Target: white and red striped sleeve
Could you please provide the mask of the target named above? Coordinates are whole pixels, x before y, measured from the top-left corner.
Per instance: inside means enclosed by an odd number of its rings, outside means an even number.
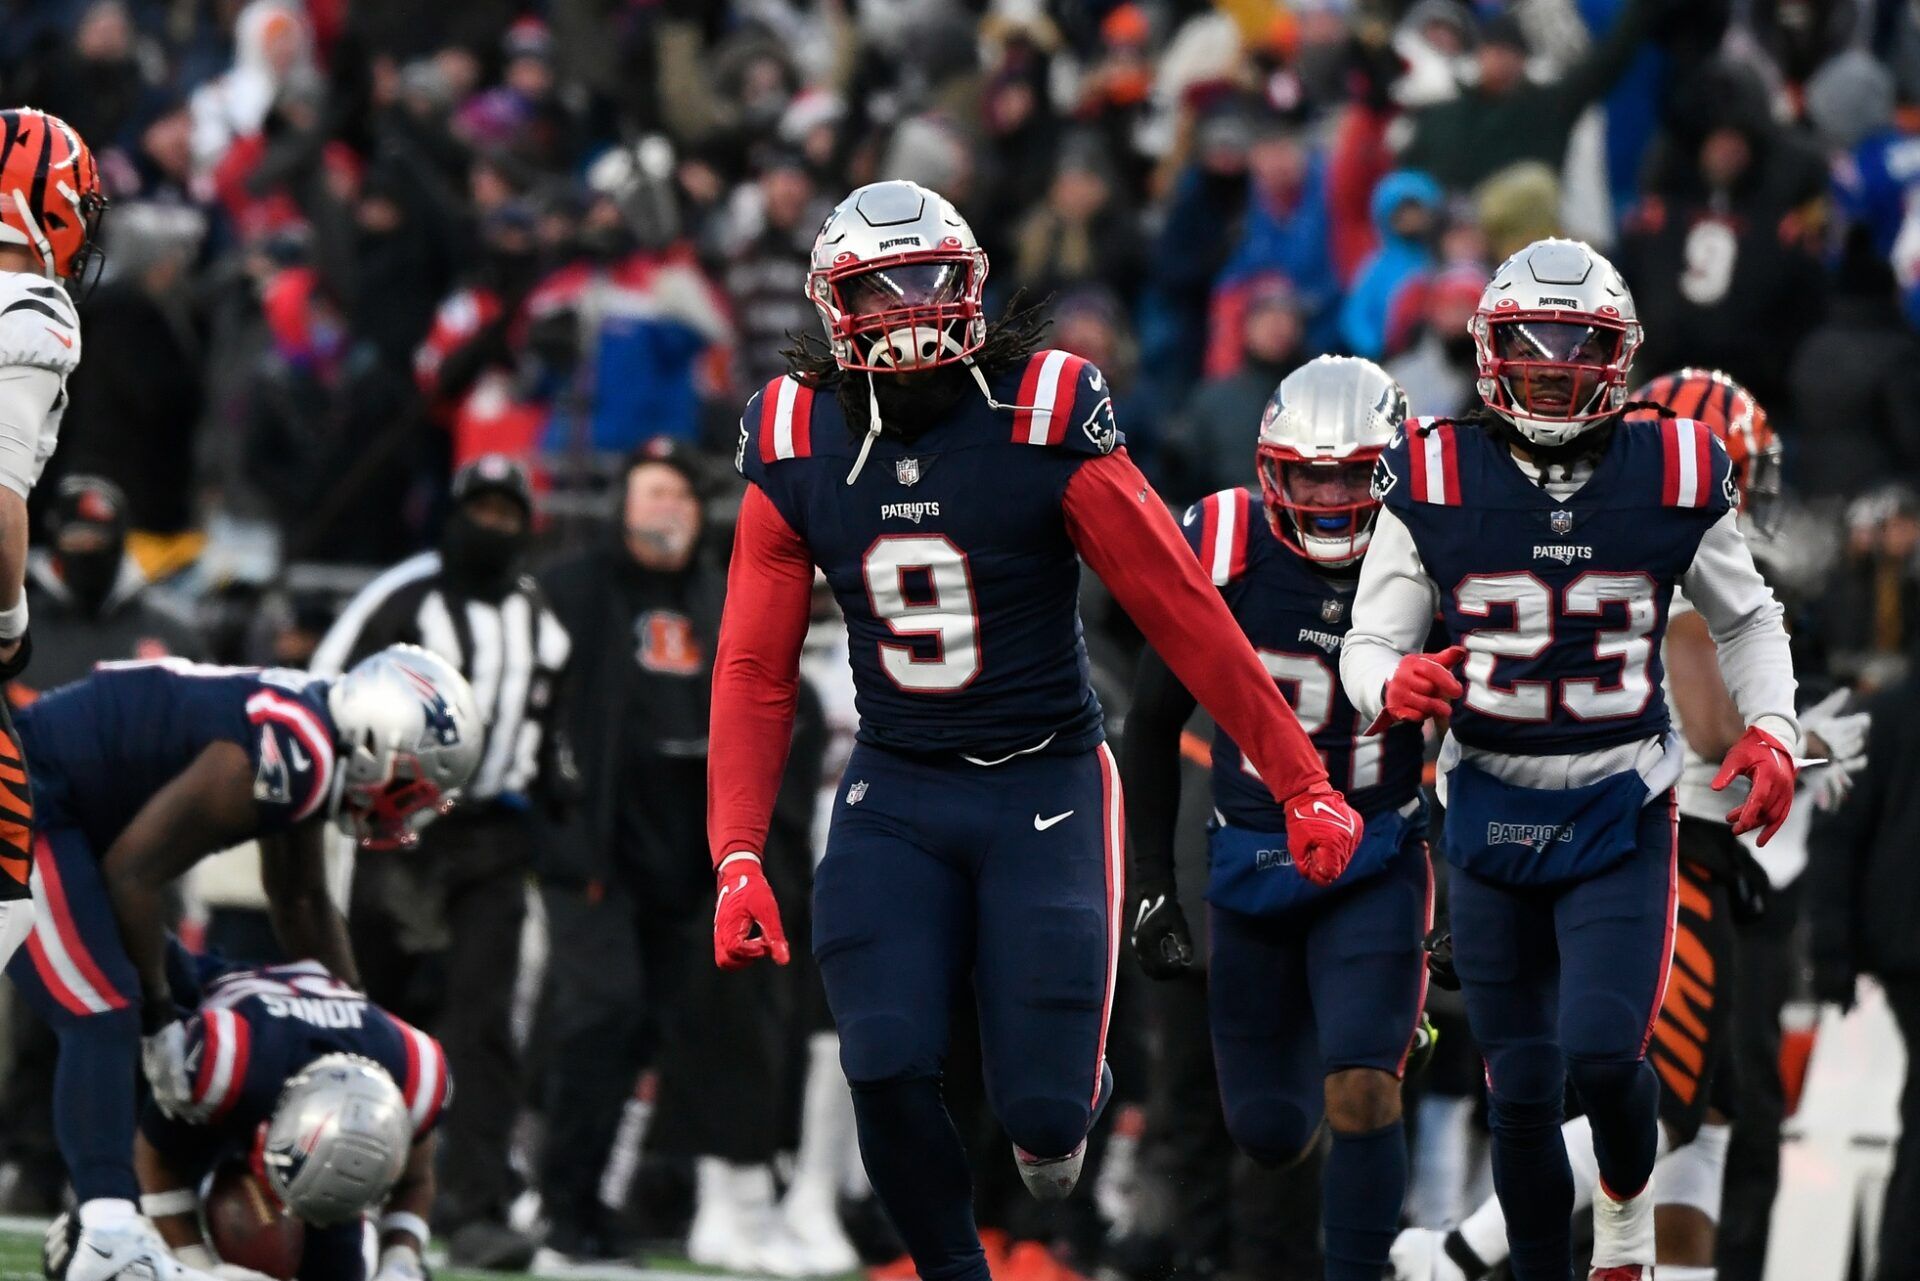
[[[415,1135],[424,1135],[432,1129],[451,1100],[453,1083],[444,1052],[437,1040],[397,1018],[392,1018],[393,1023],[401,1038],[405,1064],[398,1080]]]
[[[1706,424],[1683,418],[1665,418],[1660,421],[1662,444],[1662,504],[1671,507],[1707,508],[1734,505],[1725,483],[1732,464]]]
[[[197,1014],[188,1028],[189,1055],[197,1033],[199,1044],[199,1060],[191,1085],[190,1102],[193,1115],[204,1121],[218,1120],[233,1108],[245,1089],[252,1048],[252,1031],[249,1021],[233,1008],[209,1008]]]
[[[304,820],[321,809],[330,794],[335,763],[333,736],[315,709],[293,696],[264,687],[249,697],[244,707],[253,732],[246,746],[256,771],[255,799],[270,824],[275,818],[288,825]]]
[[[1214,585],[1223,587],[1239,578],[1246,568],[1249,539],[1249,521],[1257,516],[1249,491],[1241,488],[1219,491],[1200,500],[1182,517],[1181,532]]]
[[[1443,505],[1460,505],[1461,498],[1455,428],[1452,424],[1440,423],[1415,429],[1410,435],[1408,455],[1410,497],[1415,501]]]
[[[1060,349],[1043,349],[1029,356],[1015,395],[1011,432],[1013,443],[1057,448],[1082,455],[1105,456],[1123,442],[1113,414],[1111,389],[1099,367],[1085,358]]]

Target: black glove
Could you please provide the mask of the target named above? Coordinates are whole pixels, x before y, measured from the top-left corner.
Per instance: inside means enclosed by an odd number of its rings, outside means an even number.
[[[1436,928],[1427,937],[1424,944],[1427,955],[1427,965],[1432,985],[1448,991],[1460,991],[1461,981],[1455,968],[1453,943],[1450,929]]]
[[[1131,945],[1142,969],[1151,979],[1164,980],[1179,977],[1190,969],[1193,956],[1193,942],[1186,919],[1171,886],[1146,888],[1136,894]]]

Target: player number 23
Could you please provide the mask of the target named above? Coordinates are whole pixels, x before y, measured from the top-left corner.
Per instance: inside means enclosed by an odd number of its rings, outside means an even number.
[[[966,555],[942,535],[904,535],[880,537],[867,551],[861,564],[872,611],[898,637],[914,640],[919,644],[878,643],[881,666],[891,680],[903,690],[924,693],[955,692],[968,686],[981,670],[977,610]]]
[[[1653,579],[1644,573],[1594,572],[1582,574],[1556,594],[1548,584],[1525,572],[1469,576],[1456,587],[1457,608],[1462,614],[1490,618],[1490,626],[1473,629],[1464,640],[1470,650],[1463,666],[1467,705],[1480,713],[1510,721],[1545,722],[1551,719],[1556,683],[1559,705],[1580,722],[1639,716],[1653,692],[1649,666],[1657,614]],[[1503,686],[1495,680],[1500,659],[1530,660],[1542,657],[1554,643],[1556,622],[1603,616],[1610,607],[1619,607],[1620,628],[1599,628],[1593,632],[1593,658],[1604,667],[1618,671],[1615,679],[1514,680]],[[1492,625],[1496,608],[1511,609],[1511,625]]]

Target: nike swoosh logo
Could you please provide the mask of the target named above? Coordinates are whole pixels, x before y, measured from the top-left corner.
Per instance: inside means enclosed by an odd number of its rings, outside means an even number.
[[[1039,831],[1045,831],[1072,815],[1076,811],[1070,810],[1044,820],[1037,813],[1034,818],[1034,830]]]
[[[73,345],[73,340],[63,335],[50,327],[45,330],[62,344],[66,348],[71,349]]]
[[[736,884],[729,885],[723,884],[720,889],[716,898],[716,915],[726,896],[734,891],[744,889],[748,879],[743,873]]]
[[[1198,508],[1189,508],[1184,515],[1182,521],[1183,526],[1192,526],[1198,515]]]
[[[1316,800],[1309,811],[1296,811],[1296,816],[1304,819],[1317,815],[1322,815],[1329,821],[1339,826],[1350,835],[1355,829],[1352,818],[1338,808],[1323,800]]]
[[[1166,895],[1160,895],[1150,902],[1144,901],[1139,905],[1134,930],[1137,933],[1149,917],[1159,910],[1166,900]]]

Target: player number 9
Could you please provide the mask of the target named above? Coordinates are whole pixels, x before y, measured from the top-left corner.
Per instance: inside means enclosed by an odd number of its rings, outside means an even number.
[[[977,612],[966,554],[943,535],[889,535],[876,540],[863,557],[863,574],[872,610],[899,637],[921,639],[921,645],[878,643],[882,669],[901,690],[924,693],[954,692],[966,688],[981,671]]]

